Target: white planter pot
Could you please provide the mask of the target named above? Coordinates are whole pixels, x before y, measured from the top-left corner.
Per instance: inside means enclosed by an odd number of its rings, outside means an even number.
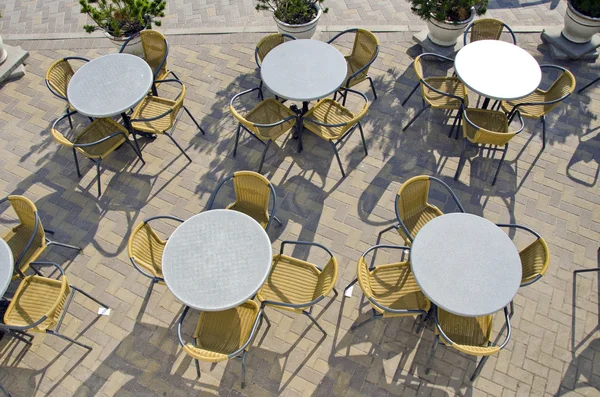
[[[0,66],[7,58],[8,54],[4,46],[1,36],[0,37]]]
[[[569,41],[580,44],[589,42],[595,34],[600,32],[600,18],[594,18],[584,15],[573,8],[569,0],[567,10],[564,17],[564,27],[561,34]]]
[[[322,9],[319,7],[316,8],[318,9],[317,16],[313,20],[307,23],[298,25],[294,25],[288,24],[277,19],[278,18],[273,17],[277,25],[279,32],[291,35],[298,39],[311,39],[314,34],[316,30],[317,26],[319,20],[322,15]]]
[[[442,46],[453,46],[456,44],[457,40],[464,32],[469,24],[474,20],[475,13],[472,9],[470,17],[466,20],[461,22],[452,22],[438,21],[432,18],[427,21],[429,31],[428,34],[429,39],[435,44]]]
[[[139,36],[131,40],[128,44],[123,52],[126,53],[135,55],[144,58],[144,54],[143,47],[141,42],[141,38]],[[113,36],[106,32],[104,32],[105,36],[113,43],[116,48],[120,51],[124,43],[127,41],[128,37],[117,37]]]

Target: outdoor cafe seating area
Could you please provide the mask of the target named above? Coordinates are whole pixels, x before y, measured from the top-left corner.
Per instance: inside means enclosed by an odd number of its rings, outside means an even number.
[[[219,179],[206,207],[187,219],[164,213],[143,220],[127,231],[126,252],[132,270],[147,278],[150,290],[156,284],[164,285],[182,306],[172,336],[202,379],[200,364],[241,359],[241,388],[246,387],[247,362],[260,331],[269,332],[271,313],[284,312],[306,318],[306,327],[315,327],[327,338],[332,337],[313,310],[331,299],[363,299],[371,313],[357,315],[350,333],[372,322],[402,317],[414,318],[414,333],[434,337],[424,374],[429,374],[439,349],[452,349],[478,361],[469,379],[475,381],[490,357],[498,357],[517,335],[510,333],[516,295],[541,279],[549,268],[551,248],[542,235],[516,217],[515,222],[498,224],[468,210],[475,204],[461,202],[450,181],[431,175],[406,174],[388,210],[396,216],[372,235],[372,245],[344,269],[331,246],[314,241],[291,240],[275,241],[273,236],[287,224],[281,208],[280,187],[264,175],[273,170],[267,155],[281,149],[283,139],[294,147],[293,157],[311,159],[311,147],[302,144],[311,133],[323,148],[332,152],[332,167],[339,167],[341,181],[353,171],[339,154],[350,150],[354,159],[370,156],[364,126],[370,115],[370,105],[389,93],[379,91],[369,71],[382,49],[376,34],[364,29],[348,29],[328,41],[300,40],[285,34],[269,34],[253,49],[260,84],[228,93],[229,111],[237,126],[228,150],[233,158],[248,149],[249,142],[260,142],[260,157],[253,156],[248,169],[240,169]],[[212,128],[199,122],[185,100],[193,91],[170,64],[168,40],[158,31],[145,30],[140,33],[144,57],[117,52],[91,59],[75,55],[56,60],[46,72],[45,83],[65,112],[56,116],[49,133],[57,150],[71,151],[76,175],[82,178],[82,162],[90,160],[95,169],[94,199],[103,200],[102,167],[120,152],[131,151],[137,174],[143,175],[149,161],[143,151],[173,143],[189,163],[202,162],[177,140],[177,127],[181,117],[188,117],[208,146]],[[412,91],[396,92],[404,108],[412,108],[408,123],[392,134],[402,134],[419,124],[425,111],[443,112],[448,116],[447,139],[463,142],[453,183],[460,183],[465,162],[472,157],[486,152],[491,165],[498,151],[499,165],[486,176],[489,189],[496,184],[513,139],[526,128],[542,136],[542,152],[546,147],[547,119],[575,89],[575,76],[563,66],[540,65],[518,42],[510,27],[489,33],[482,22],[472,25],[465,33],[465,45],[454,59],[430,52],[415,56],[412,67],[418,80]],[[79,247],[52,240],[53,230],[43,228],[43,216],[26,194],[4,198],[5,217],[10,206],[19,222],[0,240],[0,288],[6,308],[0,328],[5,337],[30,345],[36,332],[50,334],[86,349],[93,349],[61,327],[76,291],[100,305],[99,315],[114,315],[115,309],[97,299],[91,290],[68,283],[69,269],[44,258],[48,250],[80,251]],[[340,37],[353,40],[351,51],[344,56],[337,45]],[[519,248],[512,239],[516,230],[528,236],[525,248]],[[322,259],[318,264],[296,253],[310,251]],[[386,233],[399,237],[401,244],[381,242]],[[164,235],[156,223],[172,225],[172,234]],[[554,76],[549,87],[540,88],[546,72]],[[446,76],[437,74],[441,65],[450,65]],[[432,204],[435,200],[449,204],[451,211]],[[344,282],[341,274],[353,274],[351,283]]]

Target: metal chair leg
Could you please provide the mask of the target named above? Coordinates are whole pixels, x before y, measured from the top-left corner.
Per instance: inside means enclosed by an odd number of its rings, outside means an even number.
[[[402,131],[406,131],[414,122],[422,113],[430,107],[430,105],[424,105],[410,121],[402,130]]]
[[[239,139],[241,130],[241,123],[238,123],[238,127],[237,127],[235,140],[233,153],[233,157],[237,156],[236,155],[238,144]]]
[[[71,115],[69,111],[69,106],[67,106],[67,110],[66,111],[68,115],[68,119],[69,123],[71,129],[73,129],[73,125]]]
[[[487,361],[489,357],[490,356],[486,356],[482,357],[479,363],[470,379],[471,383],[472,382],[477,378],[481,371],[483,367]]]
[[[375,310],[372,310],[372,316],[369,318],[357,324],[353,324],[350,328],[350,330],[354,330],[376,319],[376,318],[382,316],[376,314]]]
[[[345,179],[346,175],[345,172],[344,172],[341,160],[336,146],[334,142],[333,144],[333,141],[329,141],[332,147],[338,162],[342,175]]]
[[[101,306],[106,309],[109,309],[109,306],[100,301],[86,292],[79,288],[72,285],[70,285],[71,288],[76,291],[79,292],[88,298],[95,302]]]
[[[510,303],[510,313],[509,318],[513,318],[512,317],[514,314],[514,303],[512,300]]]
[[[358,280],[359,279],[355,278],[344,288],[344,293],[351,287],[355,284],[356,284]]]
[[[241,361],[242,359],[242,380],[241,385],[242,389],[246,387],[246,376],[245,378],[246,372],[246,358],[247,352],[245,349],[242,354]]]
[[[437,348],[439,343],[439,335],[435,335],[435,337],[431,352],[426,366],[425,373],[427,375],[429,374],[431,367],[435,354]]]
[[[139,147],[137,150],[136,148],[131,142],[129,139],[126,139],[126,142],[132,149],[136,154],[136,155],[140,160],[143,163],[141,164],[145,164],[145,162],[141,154],[141,151],[139,151]]]
[[[498,175],[504,160],[508,150],[508,144],[506,144],[501,158],[496,172],[493,180],[492,185],[495,185]]]
[[[176,141],[172,136],[172,135],[166,132],[163,133],[171,139],[171,140],[177,147],[181,152],[188,160],[191,164],[192,161],[188,154],[185,151]]]
[[[361,137],[364,149],[365,155],[366,156],[368,156],[368,154],[366,142],[364,136],[363,130],[360,120],[358,123],[359,130]]]
[[[271,323],[265,311],[263,311],[262,316],[262,317],[265,321],[267,323],[267,327],[269,328],[271,327]]]
[[[579,90],[578,93],[581,93],[588,88],[593,85],[597,82],[600,81],[600,77],[597,78]]]
[[[204,136],[205,134],[205,132],[196,120],[189,110],[184,104],[183,107],[183,108],[191,119],[201,132]]]
[[[303,310],[302,313],[307,316],[326,337],[328,335],[326,331],[321,327],[313,316],[308,312]]]
[[[425,326],[425,322],[428,314],[424,313],[417,318],[421,320],[420,321],[416,331],[417,335],[418,334],[422,331]]]
[[[200,378],[201,376],[199,361],[198,359],[195,359],[195,364],[197,373],[197,377]]]
[[[454,180],[457,181],[459,177],[462,170],[462,166],[464,165],[464,161],[466,161],[465,156],[465,154],[467,146],[466,139],[464,139],[463,142],[463,146],[460,157],[459,162],[456,173],[455,172]]]
[[[453,124],[451,129],[448,135],[449,139],[452,135],[452,133],[453,133],[457,123],[461,114],[460,109],[455,117]]]
[[[372,78],[369,76],[366,78],[369,80],[374,97],[374,101],[375,100],[378,98],[377,95]]]
[[[541,117],[542,127],[542,137],[543,141],[542,150],[544,150],[546,145],[546,121],[545,116],[543,116]]]
[[[81,174],[77,157],[77,155],[75,147],[73,147],[73,153],[76,167],[77,173],[79,178],[81,178]]]
[[[56,336],[60,338],[71,342],[72,343],[76,344],[91,351],[92,349],[92,347],[75,340],[76,339],[71,338],[59,333],[49,330],[45,331],[49,334],[55,335]]]
[[[420,82],[418,82],[413,89],[412,89],[410,93],[405,99],[402,103],[401,105],[404,107],[406,103],[411,97],[420,85]]]
[[[7,328],[6,333],[17,339],[28,345],[32,345],[32,341],[28,340],[16,332],[11,330],[8,330]]]
[[[0,383],[0,391],[7,397],[11,397],[11,395]]]
[[[263,83],[262,78],[260,82],[258,89],[259,87],[258,94],[258,99],[262,101],[263,99],[264,101],[263,90],[262,92]]]
[[[75,246],[59,242],[48,240],[47,239],[47,244],[48,246],[53,245],[59,246],[61,247],[70,249],[75,250],[81,252],[82,250],[82,248]]]
[[[98,197],[102,196],[101,195],[101,179],[100,167],[101,159],[99,159],[96,163],[95,161],[97,172],[97,177],[98,193]]]
[[[278,226],[282,226],[282,222],[276,217],[274,215],[273,219],[280,225]]]
[[[258,170],[258,173],[261,173],[264,162],[266,155],[268,149],[272,141],[273,140],[269,140],[265,145],[264,151],[263,152]]]

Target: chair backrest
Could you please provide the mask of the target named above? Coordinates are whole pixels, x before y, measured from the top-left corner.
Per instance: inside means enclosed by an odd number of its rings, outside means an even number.
[[[482,18],[484,19],[475,20],[467,29],[464,34],[464,41],[466,44],[468,36],[470,43],[481,40],[499,40],[502,34],[502,32],[505,26],[511,31],[506,24],[499,20],[491,18]]]
[[[73,147],[73,142],[66,137],[56,128],[56,126],[57,122],[63,117],[56,121],[53,126],[50,130],[51,135],[54,140],[58,143],[64,146],[71,148]]]
[[[286,130],[290,128],[288,123],[282,123],[272,127],[261,127],[248,120],[234,108],[232,100],[229,107],[232,114],[235,119],[262,140],[270,140],[269,136],[277,135],[276,132],[282,129]],[[273,123],[284,120],[290,116],[290,113],[285,113],[282,107],[276,103],[278,101],[273,98],[267,98],[262,103],[260,109],[253,111],[253,116],[266,120],[272,120]],[[259,112],[268,112],[269,114],[260,115]],[[276,117],[277,114],[280,117]]]
[[[373,33],[368,30],[358,28],[356,32],[354,43],[350,59],[354,62],[356,66],[361,67],[369,63],[377,56],[379,44],[378,38]],[[368,68],[363,71],[364,75],[368,73]]]
[[[538,238],[519,253],[522,266],[522,276],[521,285],[527,285],[544,275],[548,267],[550,260],[550,256],[548,246],[546,242],[543,238]]]
[[[508,132],[508,121],[507,117],[503,112],[480,109],[466,109],[463,113],[464,120],[462,124],[463,128],[463,136],[471,142],[481,144],[503,146],[506,144],[516,135],[516,131]],[[496,127],[502,125],[502,131],[496,131],[490,128]]]
[[[45,79],[46,83],[53,93],[67,102],[67,88],[71,78],[74,74],[74,71],[67,58],[55,61],[46,72]]]
[[[267,178],[260,174],[252,171],[239,171],[234,173],[233,182],[236,199],[235,205],[237,209],[244,209],[251,213],[264,213],[268,215],[268,206],[271,192],[270,187],[270,182]]]
[[[318,281],[313,298],[314,300],[321,296],[327,296],[335,286],[338,276],[338,263],[336,257],[331,257],[323,269],[319,277]]]
[[[397,201],[399,213],[401,219],[408,219],[422,211],[428,204],[427,200],[429,195],[430,181],[429,176],[424,176],[422,175],[411,178],[402,184],[397,195]]]
[[[168,45],[165,36],[161,33],[155,30],[150,29],[146,29],[140,32],[140,37],[144,53],[144,58],[151,68],[155,79],[160,76],[164,75],[168,71],[167,67]]]
[[[261,39],[256,46],[255,51],[255,61],[260,69],[263,60],[266,56],[271,50],[279,45],[284,43],[286,39],[291,40],[296,40],[296,38],[290,35],[278,33],[274,33],[266,36]]]
[[[174,125],[177,119],[177,117],[183,105],[186,93],[186,86],[181,81],[180,83],[181,87],[181,91],[178,97],[176,98],[175,103],[173,106],[173,111],[169,114],[171,125]]]
[[[438,308],[437,311],[437,324],[446,335],[454,342],[452,346],[458,350],[467,354],[479,356],[485,356],[494,354],[500,351],[500,346],[489,346],[488,343],[491,342],[492,320],[492,316],[466,317],[455,315]]]
[[[128,251],[129,257],[133,259],[135,263],[156,276],[162,277],[162,255],[165,243],[156,233],[149,223],[142,222],[134,229],[128,242]]]
[[[37,248],[45,243],[45,232],[42,225],[41,220],[38,215],[37,209],[34,203],[26,197],[17,195],[12,195],[7,197],[19,220],[20,224],[16,227],[23,227],[31,233],[35,230],[36,217],[38,221],[38,227],[31,249]]]

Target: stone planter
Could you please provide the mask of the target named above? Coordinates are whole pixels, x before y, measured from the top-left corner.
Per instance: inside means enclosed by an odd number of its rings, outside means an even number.
[[[144,52],[141,40],[139,36],[131,40],[123,52],[134,55],[144,58]],[[128,37],[116,37],[111,35],[105,31],[104,33],[107,38],[111,41],[116,48],[120,51],[124,43],[127,41]]]
[[[593,18],[585,15],[575,10],[569,0],[567,10],[564,17],[564,27],[561,33],[568,40],[575,43],[582,44],[590,42],[592,38],[595,34],[600,32],[600,18]]]
[[[467,20],[459,22],[438,21],[432,18],[427,20],[428,30],[429,28],[428,37],[434,44],[447,47],[453,46],[456,44],[457,40],[464,32],[470,23],[474,20],[475,13],[472,8],[470,16]]]
[[[8,54],[4,46],[1,36],[0,37],[0,66],[7,58]]]
[[[313,20],[309,22],[304,24],[294,25],[283,22],[279,20],[275,17],[273,17],[277,25],[279,32],[291,35],[298,39],[311,39],[315,32],[317,27],[318,22],[322,15],[322,9],[319,7],[316,8],[318,9],[317,16]]]

